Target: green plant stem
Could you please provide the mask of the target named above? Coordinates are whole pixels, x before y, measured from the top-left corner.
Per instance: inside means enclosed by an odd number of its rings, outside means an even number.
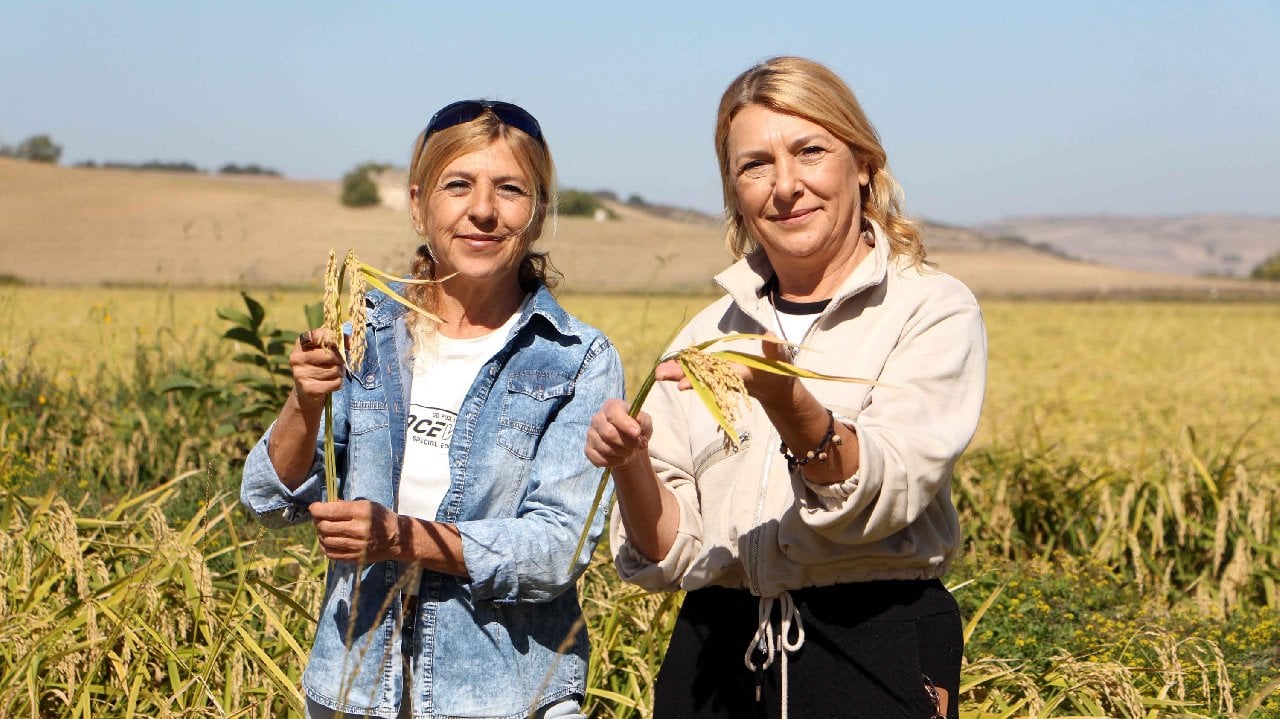
[[[336,454],[333,435],[333,404],[332,395],[328,395],[325,402],[324,421],[324,464],[326,485],[326,501],[335,501],[339,500],[338,491],[338,485],[336,469]]]
[[[611,468],[606,468],[602,474],[598,485],[582,531],[570,559],[570,568],[572,569],[574,563],[582,550],[602,500],[604,492],[611,475]],[[629,417],[636,418],[655,383],[657,366],[665,360],[665,356],[651,370],[633,400],[628,412]]]

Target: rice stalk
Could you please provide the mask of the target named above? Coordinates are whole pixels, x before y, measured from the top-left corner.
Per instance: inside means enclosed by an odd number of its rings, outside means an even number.
[[[389,298],[435,323],[440,323],[439,317],[413,304],[389,286],[384,279],[409,284],[430,284],[438,280],[405,279],[396,277],[359,260],[353,248],[349,250],[341,264],[337,263],[335,250],[330,249],[325,272],[322,304],[323,310],[323,328],[328,330],[328,345],[338,352],[348,372],[359,374],[367,348],[367,317],[366,294],[368,286],[378,289]],[[324,417],[324,459],[326,498],[332,502],[340,497],[337,474],[336,452],[333,440],[332,395],[326,397]],[[351,328],[350,341],[344,341],[343,321]],[[344,303],[346,308],[345,319],[341,312]],[[341,302],[345,284],[346,300]]]
[[[638,415],[656,380],[656,368],[666,361],[676,360],[697,395],[724,433],[726,441],[737,447],[738,439],[733,424],[748,396],[740,376],[732,369],[731,361],[752,369],[789,377],[847,382],[876,386],[888,386],[874,380],[828,375],[801,368],[787,362],[734,350],[720,350],[708,352],[707,348],[719,343],[743,340],[758,340],[794,347],[801,346],[777,341],[777,337],[748,333],[735,333],[714,338],[662,356],[655,362],[632,402],[628,414],[633,418]],[[602,474],[584,525],[570,559],[570,568],[575,564],[585,544],[611,474],[607,467]]]
[[[262,594],[239,589],[267,584],[285,567],[303,568],[297,561],[246,561],[238,549],[257,543],[239,541],[234,530],[238,505],[222,496],[210,498],[207,510],[178,525],[165,520],[164,508],[177,496],[179,477],[148,493],[149,501],[130,500],[107,508],[102,518],[76,516],[55,490],[30,498],[0,490],[0,522],[14,552],[0,554],[0,602],[6,616],[0,631],[0,716],[272,716],[302,709],[295,687],[305,653],[295,640],[311,622],[303,613],[266,622]],[[32,554],[31,572],[23,577],[21,547]],[[297,600],[311,605],[317,592]]]

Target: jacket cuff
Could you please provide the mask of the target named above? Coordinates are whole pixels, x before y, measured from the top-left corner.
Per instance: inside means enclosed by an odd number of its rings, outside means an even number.
[[[811,513],[824,512],[840,512],[850,505],[857,505],[862,497],[879,492],[880,479],[883,475],[883,462],[882,453],[876,450],[874,442],[867,433],[860,428],[855,420],[837,415],[837,419],[854,431],[858,437],[859,453],[859,468],[852,476],[840,482],[829,484],[817,484],[803,479],[807,491],[801,502],[802,506]]]
[[[654,592],[679,590],[684,557],[696,553],[696,540],[685,533],[678,533],[666,557],[661,562],[654,562],[640,553],[628,542],[621,544],[615,552],[614,563],[620,578],[624,581]]]
[[[847,479],[833,484],[816,484],[802,477],[807,488],[816,495],[824,500],[841,500],[846,499],[853,494],[861,483],[861,470]]]
[[[518,600],[519,579],[514,569],[513,550],[502,533],[493,531],[502,523],[478,520],[455,523],[462,543],[464,562],[470,581],[464,583],[472,601],[491,601],[501,603],[512,603]]]
[[[615,511],[612,520],[615,524],[614,530],[614,565],[622,581],[634,584],[650,591],[673,591],[678,590],[691,561],[700,552],[701,542],[698,536],[691,530],[700,526],[690,509],[680,502],[680,520],[673,543],[665,557],[657,563],[642,554],[628,541],[619,511]]]
[[[245,463],[241,488],[241,502],[262,524],[274,528],[309,520],[310,516],[307,507],[313,502],[323,500],[325,487],[322,455],[317,452],[307,479],[295,489],[289,489],[280,479],[268,455],[268,446],[272,429],[268,430],[250,452]]]

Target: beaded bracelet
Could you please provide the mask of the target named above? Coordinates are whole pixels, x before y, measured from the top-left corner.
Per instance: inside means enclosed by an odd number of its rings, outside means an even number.
[[[844,440],[836,433],[834,416],[831,411],[827,410],[829,421],[827,430],[815,448],[806,453],[804,457],[798,457],[793,454],[784,441],[781,442],[779,450],[786,459],[790,471],[795,471],[797,467],[807,464],[812,461],[826,462],[829,457],[828,446],[840,446]]]

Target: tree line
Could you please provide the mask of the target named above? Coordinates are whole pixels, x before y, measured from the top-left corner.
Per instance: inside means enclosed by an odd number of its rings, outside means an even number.
[[[47,134],[39,134],[26,138],[15,146],[0,143],[0,156],[35,162],[58,164],[64,149]],[[189,161],[168,161],[154,160],[142,162],[102,161],[85,160],[73,163],[73,167],[142,170],[200,173],[205,171]],[[236,175],[252,175],[279,177],[283,174],[277,170],[252,163],[242,165],[235,163],[226,163],[215,172],[219,174]]]

